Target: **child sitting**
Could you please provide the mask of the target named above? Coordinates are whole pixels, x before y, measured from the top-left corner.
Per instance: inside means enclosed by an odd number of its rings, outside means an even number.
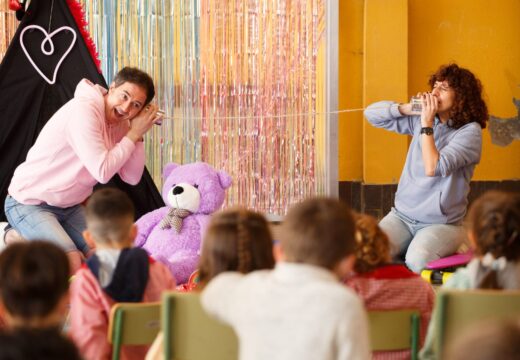
[[[207,283],[219,274],[226,271],[237,271],[244,274],[257,270],[274,268],[273,242],[267,222],[263,215],[240,207],[237,207],[215,213],[212,217],[204,237],[201,256],[199,262],[199,269],[191,275],[188,283],[178,286],[177,290],[183,292],[202,290]],[[163,359],[163,333],[161,332],[157,337],[146,357],[147,360]]]
[[[355,273],[345,279],[345,283],[355,291],[364,300],[367,310],[386,310],[415,309],[419,310],[421,317],[421,346],[424,339],[431,314],[434,300],[434,293],[432,287],[419,276],[411,271],[401,264],[391,264],[391,258],[390,243],[388,237],[379,227],[376,219],[369,215],[357,214],[355,218],[357,231],[355,252],[356,256],[356,262],[354,266]],[[373,359],[410,359],[410,351],[404,350],[402,351],[373,352]]]
[[[489,191],[476,200],[471,206],[467,217],[468,227],[468,237],[473,248],[476,256],[466,267],[458,270],[449,278],[443,288],[464,290],[469,289],[501,289],[516,290],[520,289],[520,194],[497,191]],[[421,359],[434,359],[439,356],[435,352],[435,324],[432,320],[429,326],[425,345],[420,354]]]
[[[212,217],[204,238],[197,276],[197,282],[189,282],[190,286],[178,290],[187,291],[195,289],[201,289],[213,278],[224,271],[237,271],[244,274],[255,270],[270,269],[274,268],[274,263],[272,239],[268,224],[263,215],[239,207],[215,213]]]
[[[175,282],[167,268],[158,262],[153,261],[143,249],[131,248],[137,231],[134,222],[134,206],[126,194],[114,188],[105,188],[93,193],[86,206],[86,216],[87,228],[83,234],[86,240],[96,244],[96,252],[77,273],[71,285],[71,336],[85,359],[109,359],[112,347],[107,342],[108,319],[112,305],[117,302],[147,302],[160,301],[162,291],[175,288]],[[143,359],[148,347],[142,346],[127,346],[122,348],[122,358],[127,359],[133,358]]]
[[[338,277],[344,277],[352,268],[354,260],[354,223],[349,208],[335,199],[309,199],[291,209],[282,225],[281,243],[282,261],[276,264],[275,269],[258,271],[246,275],[230,272],[221,274],[209,282],[203,291],[201,299],[203,307],[209,312],[232,326],[236,332],[240,343],[239,353],[242,360],[261,359],[324,359],[366,359],[370,357],[366,314],[360,300],[353,292],[340,283]]]
[[[0,255],[0,311],[3,315],[7,326],[0,334],[0,359],[51,359],[80,360],[78,351],[72,342],[63,336],[60,329],[67,310],[68,300],[69,274],[69,261],[64,251],[51,243],[39,241],[11,244]]]

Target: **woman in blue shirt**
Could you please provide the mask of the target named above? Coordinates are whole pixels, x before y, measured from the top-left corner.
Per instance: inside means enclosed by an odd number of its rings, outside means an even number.
[[[405,256],[406,265],[415,272],[420,272],[428,262],[454,253],[465,239],[465,233],[461,225],[468,203],[469,185],[476,165],[480,160],[482,144],[482,131],[488,119],[487,107],[482,97],[482,84],[470,71],[455,64],[442,65],[429,79],[430,92],[419,94],[422,101],[422,112],[412,111],[412,105],[383,101],[370,105],[365,111],[365,116],[372,125],[402,134],[412,135],[412,139],[396,193],[394,208],[381,220],[380,226],[388,235],[395,248],[394,255]]]

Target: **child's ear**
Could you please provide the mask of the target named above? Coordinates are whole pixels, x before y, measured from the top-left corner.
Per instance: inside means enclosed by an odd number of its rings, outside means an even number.
[[[339,278],[342,279],[344,278],[352,272],[354,268],[354,266],[356,259],[354,254],[350,254],[342,259],[336,266],[334,270],[334,271]]]
[[[467,235],[471,249],[473,249],[473,250],[477,248],[476,239],[474,232],[472,230],[468,230],[467,233]]]
[[[130,230],[129,236],[133,244],[134,241],[137,235],[138,231],[137,225],[134,223],[133,223]]]
[[[57,306],[56,311],[56,315],[63,319],[67,316],[70,306],[70,298],[69,291],[67,291],[62,297],[58,303]]]
[[[92,249],[94,249],[96,247],[94,239],[92,236],[92,235],[88,229],[85,229],[82,234],[87,244]]]
[[[0,300],[0,322],[1,322],[8,325],[12,323],[12,318],[9,312],[6,308],[2,300]]]
[[[273,244],[273,256],[276,262],[286,261],[284,260],[286,260],[284,252],[282,247],[279,241],[274,241]]]

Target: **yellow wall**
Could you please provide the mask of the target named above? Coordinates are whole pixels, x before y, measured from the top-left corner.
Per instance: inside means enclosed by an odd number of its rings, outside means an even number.
[[[403,88],[409,95],[427,88],[427,77],[441,64],[453,61],[473,71],[482,81],[490,114],[503,117],[516,116],[517,112],[511,100],[513,96],[520,98],[520,5],[519,0],[504,0],[492,2],[488,0],[407,0],[404,7],[401,0],[340,0],[339,57],[339,108],[359,108],[364,96],[368,103],[379,94],[385,99],[403,101]],[[408,140],[395,140],[393,134],[369,128],[360,113],[339,116],[339,181],[362,180],[367,183],[396,183],[404,162],[401,146]],[[520,178],[520,141],[516,140],[506,148],[491,144],[489,132],[485,129],[482,159],[475,172],[474,180],[500,180]],[[380,49],[402,48],[402,33],[407,33],[408,41],[404,43],[408,58],[400,58],[403,51],[391,53],[385,58],[374,60],[374,43],[380,43]],[[388,84],[397,83],[401,79],[401,83],[395,85],[395,97],[388,93]],[[395,61],[407,63],[405,72]],[[381,21],[381,16],[386,12],[389,16],[386,22]],[[396,148],[387,149],[388,144],[394,144]],[[372,29],[364,36],[364,28]],[[403,22],[408,24],[406,29],[402,29]],[[377,31],[379,22],[383,31]],[[391,25],[398,18],[400,23]]]

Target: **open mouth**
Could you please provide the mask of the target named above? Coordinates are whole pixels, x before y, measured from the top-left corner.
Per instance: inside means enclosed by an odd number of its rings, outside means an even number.
[[[117,119],[121,119],[125,117],[127,114],[123,112],[122,112],[116,108],[114,108],[114,114]]]

